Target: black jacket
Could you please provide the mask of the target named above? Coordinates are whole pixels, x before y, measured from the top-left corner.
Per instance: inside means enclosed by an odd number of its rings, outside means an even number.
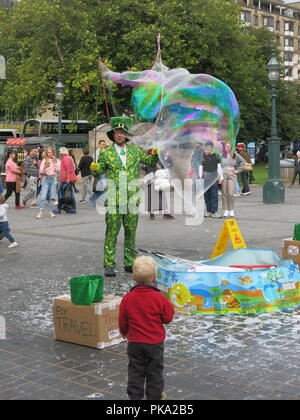
[[[81,173],[81,176],[84,177],[91,175],[91,173],[90,166],[93,161],[93,158],[90,156],[83,156],[80,161],[78,167]]]

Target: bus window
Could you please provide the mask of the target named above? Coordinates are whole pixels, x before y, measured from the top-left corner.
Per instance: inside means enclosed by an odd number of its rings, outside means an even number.
[[[88,124],[78,123],[77,125],[77,129],[76,133],[79,134],[86,134],[90,131],[94,129],[93,128],[92,126]]]
[[[57,123],[49,122],[41,122],[41,134],[57,134],[58,132],[58,125]]]
[[[58,120],[45,120],[31,119],[24,122],[23,131],[23,137],[33,137],[38,136],[53,137],[56,141],[58,140],[66,145],[66,147],[69,147],[69,144],[78,144],[77,148],[84,146],[88,143],[88,133],[94,128],[85,120],[79,120],[75,121],[71,120],[61,120],[61,127],[62,135],[58,138]]]
[[[40,135],[40,122],[37,120],[27,120],[24,124],[23,133],[25,137],[37,136]]]
[[[0,129],[0,140],[6,141],[7,138],[12,137],[14,138],[17,137],[17,131],[14,129]]]

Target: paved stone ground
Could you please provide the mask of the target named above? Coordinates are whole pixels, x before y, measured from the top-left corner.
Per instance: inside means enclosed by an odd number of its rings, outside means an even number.
[[[88,399],[117,400],[126,399],[127,360],[125,343],[102,350],[93,349],[53,340],[51,298],[68,292],[68,278],[102,271],[101,261],[105,227],[104,218],[86,204],[79,206],[78,215],[62,215],[53,220],[47,217],[40,220],[35,219],[35,210],[29,209],[16,211],[12,208],[9,215],[13,234],[21,246],[9,250],[5,241],[0,242],[1,289],[0,314],[7,319],[7,338],[0,341],[0,399]],[[167,329],[165,368],[166,391],[170,400],[211,399],[300,399],[300,308],[288,311],[249,316],[210,317],[206,316],[188,316],[177,313],[173,322]],[[238,223],[248,247],[272,249],[281,255],[281,239],[292,236],[294,223],[299,223],[300,188],[286,189],[286,204],[266,205],[262,204],[262,188],[252,186],[252,195],[236,199],[236,214]],[[146,216],[141,216],[136,245],[148,249],[152,249],[191,259],[204,259],[209,258],[223,223],[222,219],[207,219],[199,226],[185,226],[183,216],[177,216],[175,221],[165,221],[159,216],[151,223]],[[106,283],[105,293],[121,296],[132,286],[132,281],[122,268],[122,240],[121,235],[118,247],[119,272],[117,277]]]

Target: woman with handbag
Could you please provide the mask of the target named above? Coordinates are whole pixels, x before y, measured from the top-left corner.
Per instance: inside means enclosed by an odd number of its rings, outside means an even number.
[[[147,209],[149,213],[151,222],[155,220],[155,215],[154,211],[163,211],[163,220],[175,220],[174,216],[170,214],[168,207],[168,201],[165,192],[170,191],[171,185],[168,174],[168,170],[164,168],[164,167],[159,160],[156,167],[144,166],[144,170],[147,175],[153,172],[153,180],[150,180],[147,184],[147,194],[146,199],[147,205]]]
[[[67,212],[65,213],[72,214],[76,214],[76,203],[74,195],[72,192],[73,186],[70,190],[69,187],[73,183],[77,181],[77,177],[75,173],[75,166],[72,158],[69,154],[68,149],[63,146],[60,150],[61,159],[60,166],[60,180],[61,184],[58,191],[58,209],[52,212],[58,214],[63,210]],[[64,197],[67,192],[68,194],[68,202],[64,201]],[[71,189],[71,198],[69,198],[70,191]]]
[[[247,196],[245,195],[250,195],[251,193],[249,185],[249,174],[252,169],[252,165],[251,160],[246,149],[246,147],[244,143],[238,143],[237,146],[238,152],[241,157],[246,161],[246,164],[244,170],[240,173],[241,181],[243,185],[242,191],[242,195]]]
[[[237,174],[241,172],[244,168],[247,162],[237,153],[231,154],[231,143],[226,143],[225,147],[225,151],[221,159],[221,164],[223,171],[222,194],[222,200],[224,212],[224,217],[235,217],[234,208],[234,197],[235,185]]]

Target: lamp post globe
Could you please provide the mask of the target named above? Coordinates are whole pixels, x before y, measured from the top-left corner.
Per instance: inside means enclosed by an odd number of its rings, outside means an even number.
[[[55,87],[55,97],[57,101],[58,105],[58,133],[60,137],[62,134],[62,103],[64,96],[64,86],[60,79],[58,81]]]
[[[267,65],[268,77],[271,83],[274,82],[278,81],[280,77],[280,65],[277,59],[275,52],[273,50],[272,55],[272,56],[270,60]]]
[[[284,185],[280,177],[280,137],[278,137],[277,128],[276,100],[277,96],[277,87],[276,85],[280,77],[280,65],[276,56],[275,51],[273,51],[272,56],[267,66],[268,76],[271,86],[272,105],[271,132],[271,137],[267,138],[268,144],[268,178],[263,187],[263,202],[267,204],[283,203],[285,199],[285,194]]]

